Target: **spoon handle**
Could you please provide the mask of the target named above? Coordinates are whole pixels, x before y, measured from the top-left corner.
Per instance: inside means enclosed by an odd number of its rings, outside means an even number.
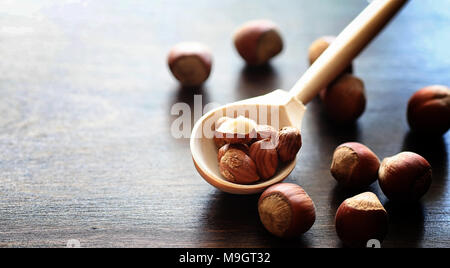
[[[408,0],[374,0],[345,28],[322,54],[310,67],[291,89],[290,93],[303,103],[306,104],[313,99],[316,95],[339,75],[364,48],[383,28]]]

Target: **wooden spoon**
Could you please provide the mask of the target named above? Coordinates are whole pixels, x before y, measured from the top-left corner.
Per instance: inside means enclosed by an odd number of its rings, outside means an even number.
[[[236,194],[251,194],[261,192],[268,187],[285,179],[295,167],[296,159],[282,166],[270,180],[262,180],[250,185],[237,184],[225,180],[219,172],[217,156],[217,149],[213,140],[213,123],[222,116],[236,117],[242,115],[254,120],[259,124],[268,124],[278,128],[286,126],[293,126],[300,129],[304,113],[306,109],[304,105],[311,101],[317,94],[339,75],[364,48],[382,29],[408,0],[374,0],[345,28],[328,48],[303,75],[289,92],[281,90],[276,90],[266,95],[229,104],[210,111],[197,121],[191,134],[190,145],[192,155],[195,166],[199,173],[207,182],[223,191]]]

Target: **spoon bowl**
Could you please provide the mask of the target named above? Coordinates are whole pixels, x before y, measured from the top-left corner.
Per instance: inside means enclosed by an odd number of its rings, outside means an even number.
[[[265,124],[270,125],[278,129],[287,126],[293,126],[300,129],[305,107],[301,102],[287,92],[282,90],[277,90],[266,95],[234,103],[220,107],[205,114],[194,126],[190,142],[191,150],[195,167],[204,179],[212,185],[226,192],[237,194],[251,194],[261,192],[271,185],[282,181],[291,173],[295,166],[296,160],[281,165],[274,176],[268,180],[261,180],[255,183],[246,185],[234,183],[225,180],[219,171],[219,166],[217,158],[218,150],[212,138],[214,122],[222,116],[235,117],[242,115],[255,121],[259,124]]]
[[[401,8],[408,0],[374,0],[343,30],[315,62],[309,68],[289,92],[281,90],[277,90],[265,95],[237,102],[220,107],[209,112],[199,119],[194,126],[190,141],[190,147],[194,164],[200,175],[210,184],[223,191],[235,194],[252,194],[262,192],[268,187],[285,179],[292,171],[296,164],[296,159],[279,167],[276,173],[271,179],[259,181],[253,184],[246,185],[229,182],[220,174],[217,156],[218,150],[213,140],[214,132],[214,123],[221,117],[226,116],[235,118],[239,116],[244,116],[253,120],[260,124],[267,124],[279,129],[286,126],[292,126],[301,130],[302,119],[306,110],[305,105],[310,101],[324,88],[340,74]]]

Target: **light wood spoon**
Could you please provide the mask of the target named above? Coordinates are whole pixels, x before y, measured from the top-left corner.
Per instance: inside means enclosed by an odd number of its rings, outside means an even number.
[[[382,29],[408,0],[374,0],[347,26],[324,52],[309,68],[289,92],[281,90],[276,90],[266,95],[229,104],[210,111],[197,121],[191,134],[190,147],[195,167],[203,178],[212,185],[223,191],[236,194],[251,194],[261,192],[268,187],[285,179],[295,167],[296,160],[279,167],[277,172],[270,180],[262,180],[250,185],[237,184],[225,180],[219,171],[217,156],[217,149],[213,140],[213,125],[216,120],[223,116],[235,117],[241,115],[251,118],[259,124],[268,124],[278,128],[286,126],[293,126],[301,129],[302,118],[306,109],[304,105],[311,101],[317,94],[339,75],[364,48]]]

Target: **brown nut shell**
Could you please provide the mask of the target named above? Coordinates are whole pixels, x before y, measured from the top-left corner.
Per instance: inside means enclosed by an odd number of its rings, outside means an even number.
[[[410,99],[408,103],[407,117],[410,128],[414,131],[422,134],[441,135],[445,134],[450,129],[450,88],[439,85],[426,87],[416,92]]]
[[[366,146],[362,144],[354,142],[348,142],[350,143],[345,143],[337,147],[333,155],[333,159],[330,170],[333,177],[337,180],[339,184],[347,188],[356,189],[360,189],[368,186],[377,180],[380,161],[376,155]]]
[[[366,105],[366,100],[364,87],[364,83],[358,78],[350,74],[345,74],[339,78],[324,92],[323,101],[328,117],[336,123],[341,124],[347,124],[356,121],[364,112]]]
[[[259,180],[260,178],[257,172],[256,166],[252,159],[246,154],[243,151],[235,149],[229,149],[222,157],[219,163],[219,168],[220,172],[224,177],[228,181],[235,183],[244,184],[250,184],[255,182]]]
[[[379,185],[384,194],[392,201],[403,202],[417,202],[429,189],[432,182],[432,170],[431,166],[427,160],[418,154],[411,152],[403,152],[391,157],[385,158],[382,162],[379,171]]]
[[[269,139],[265,140],[261,140],[256,142],[251,145],[249,151],[249,155],[255,163],[257,168],[258,173],[262,179],[268,179],[272,177],[276,173],[278,166],[278,154],[276,148],[271,143]]]
[[[272,58],[281,52],[283,48],[283,42],[277,26],[273,22],[266,20],[257,20],[253,21],[250,21],[242,25],[236,32],[234,36],[234,43],[237,50],[241,57],[250,65],[261,65],[267,63]]]
[[[298,236],[306,232],[311,228],[315,221],[316,216],[314,203],[302,187],[292,183],[278,183],[265,190],[260,197],[258,203],[258,210],[261,222],[268,231],[274,235],[283,238],[290,238]]]
[[[184,86],[198,86],[205,82],[210,75],[212,64],[212,56],[208,47],[200,43],[192,42],[184,42],[176,45],[170,50],[168,57],[168,64],[172,73],[179,82]]]
[[[384,239],[388,231],[388,216],[386,211],[376,195],[370,192],[366,192],[345,200],[340,206],[337,211],[335,219],[335,224],[337,235],[345,245],[352,247],[365,247],[370,239],[378,239],[381,243]]]
[[[279,157],[282,162],[288,162],[294,160],[296,156],[302,145],[302,139],[301,135],[300,130],[294,127],[284,127],[279,131],[277,145],[277,150]]]

